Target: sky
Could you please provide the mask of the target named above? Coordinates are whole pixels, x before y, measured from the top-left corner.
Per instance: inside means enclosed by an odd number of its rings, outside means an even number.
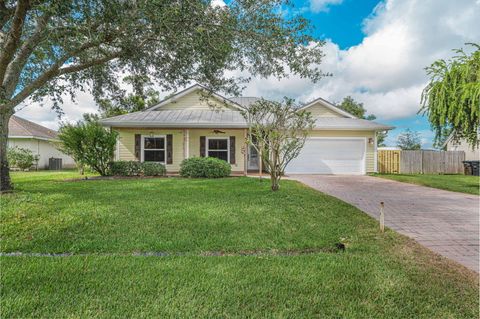
[[[293,0],[294,7],[286,10],[285,15],[302,15],[310,20],[314,26],[314,34],[317,38],[325,41],[324,51],[326,55],[321,66],[322,71],[334,74],[315,83],[293,76],[283,80],[253,78],[243,92],[243,96],[261,96],[265,98],[278,99],[286,95],[301,101],[308,101],[320,97],[335,103],[350,95],[356,100],[363,103],[369,114],[375,114],[378,122],[395,126],[395,130],[389,132],[386,142],[388,146],[395,146],[397,136],[407,128],[419,132],[423,148],[431,148],[434,135],[425,117],[419,114],[421,92],[428,82],[428,78],[424,69],[436,60],[451,58],[454,54],[453,49],[465,47],[465,43],[471,42],[480,43],[480,0],[386,0],[382,1],[364,0],[313,0],[305,1]],[[49,104],[46,100],[42,106],[37,103],[28,103],[19,107],[18,115],[54,129],[59,127],[59,120],[55,112],[49,109]],[[75,103],[65,98],[63,108],[65,115],[63,120],[68,121],[80,120],[84,112],[96,112],[97,108],[90,94],[80,92]]]

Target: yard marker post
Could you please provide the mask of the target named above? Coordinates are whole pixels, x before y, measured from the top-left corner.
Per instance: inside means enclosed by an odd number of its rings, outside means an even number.
[[[383,234],[384,230],[384,202],[382,202],[384,201],[380,202],[380,229]]]

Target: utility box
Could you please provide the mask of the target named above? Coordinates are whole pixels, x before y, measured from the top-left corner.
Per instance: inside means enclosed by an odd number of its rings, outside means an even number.
[[[55,158],[51,157],[53,158],[49,158],[49,170],[61,170],[62,168],[62,159],[60,158]]]

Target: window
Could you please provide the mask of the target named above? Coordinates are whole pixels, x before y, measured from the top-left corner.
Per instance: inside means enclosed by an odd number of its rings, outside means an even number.
[[[165,163],[165,137],[143,137],[143,161],[148,162],[158,162]]]
[[[229,139],[227,138],[208,138],[207,141],[207,156],[217,158],[229,162]]]

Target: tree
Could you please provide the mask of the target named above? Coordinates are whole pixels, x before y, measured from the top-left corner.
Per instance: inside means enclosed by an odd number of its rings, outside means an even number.
[[[473,147],[478,145],[479,140],[480,86],[480,45],[476,44],[469,44],[474,50],[471,54],[467,54],[463,49],[455,50],[457,55],[449,60],[440,60],[436,61],[430,66],[426,68],[427,73],[430,78],[430,83],[423,89],[421,101],[422,106],[420,111],[427,115],[432,128],[436,132],[435,140],[435,144],[439,145],[441,140],[450,132],[453,132],[453,139],[464,138]]]
[[[414,131],[409,130],[411,129],[407,129],[397,137],[397,146],[403,150],[417,150],[421,149],[420,137],[418,132]]]
[[[284,15],[282,10],[290,1],[258,0],[239,0],[229,2],[228,6],[212,6],[208,0],[167,1],[163,0],[67,0],[60,1],[0,0],[0,191],[11,189],[7,157],[8,121],[18,105],[26,100],[39,101],[48,96],[55,110],[61,112],[62,95],[68,94],[73,98],[78,90],[89,90],[96,99],[107,98],[121,91],[118,83],[119,75],[124,74],[144,75],[156,83],[160,89],[170,91],[193,82],[201,83],[213,90],[222,90],[229,94],[238,94],[241,82],[250,78],[228,76],[235,70],[262,77],[273,76],[280,78],[292,73],[316,81],[324,75],[317,67],[321,62],[323,41],[318,41],[310,35],[311,24],[299,15]]]
[[[337,107],[361,119],[371,120],[375,120],[376,116],[372,114],[366,115],[366,110],[363,105],[363,103],[355,101],[351,96],[346,96],[340,104],[337,104]],[[386,146],[385,141],[387,135],[387,131],[382,132],[377,132],[377,146],[381,147]]]
[[[58,137],[60,141],[59,147],[61,151],[70,156],[82,167],[86,165],[88,166],[103,176],[108,175],[109,171],[109,166],[113,156],[116,144],[117,133],[113,131],[109,131],[96,122],[91,121],[89,122],[79,122],[75,125],[67,124],[60,128]]]
[[[286,167],[290,161],[298,156],[304,145],[309,130],[313,129],[314,120],[310,113],[305,111],[298,111],[292,99],[284,98],[283,103],[262,99],[251,105],[247,110],[242,112],[249,126],[247,137],[247,142],[255,147],[271,178],[271,189],[276,192],[279,188],[279,183]]]
[[[88,121],[95,121],[101,118],[105,118],[144,110],[145,108],[150,107],[160,102],[159,92],[152,88],[152,83],[149,78],[143,75],[130,75],[123,79],[124,82],[130,84],[133,88],[133,93],[127,93],[122,89],[118,94],[118,92],[110,98],[100,98],[96,100],[99,107],[99,114],[84,114],[84,119]]]

